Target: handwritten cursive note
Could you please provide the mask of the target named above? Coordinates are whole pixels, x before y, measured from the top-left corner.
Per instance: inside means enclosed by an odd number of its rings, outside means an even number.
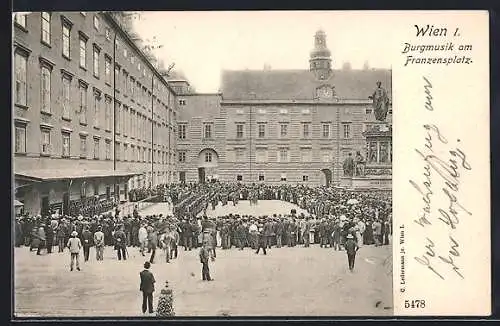
[[[435,239],[426,236],[421,255],[413,257],[417,262],[437,278],[444,280],[452,273],[461,279],[465,278],[460,267],[460,243],[452,234],[458,227],[462,218],[470,217],[472,213],[461,203],[460,196],[461,182],[463,175],[472,170],[465,152],[460,146],[460,139],[449,137],[445,136],[439,126],[430,122],[422,126],[425,136],[423,140],[422,148],[414,148],[422,165],[422,171],[420,180],[408,180],[421,199],[422,205],[413,222],[419,225],[425,234],[430,234],[430,228],[444,226],[448,229],[448,245],[444,248],[438,248]],[[432,91],[434,87],[430,78],[423,76],[423,85],[422,89],[424,109],[429,112],[433,112],[437,109],[433,102],[434,98]],[[433,200],[437,197],[441,200]]]

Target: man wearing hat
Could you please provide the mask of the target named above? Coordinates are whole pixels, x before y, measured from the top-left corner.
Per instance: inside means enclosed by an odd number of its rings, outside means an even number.
[[[80,239],[78,237],[77,238],[78,234],[75,230],[71,233],[71,237],[68,241],[67,246],[68,247],[70,251],[71,259],[70,271],[73,271],[74,263],[76,259],[76,268],[79,272],[80,271],[79,262],[79,253],[82,246]]]
[[[84,262],[86,262],[89,260],[90,248],[92,245],[92,238],[93,238],[92,234],[89,229],[89,225],[87,223],[84,227],[83,233],[82,234],[83,244],[84,258]]]
[[[96,260],[101,261],[103,260],[104,242],[104,234],[102,231],[102,227],[100,224],[97,228],[97,230],[94,234],[94,244],[96,248]]]
[[[354,239],[354,237],[350,232],[346,237],[345,247],[348,259],[348,263],[349,269],[352,272],[354,268],[355,258],[357,252],[359,248],[357,243]]]
[[[140,286],[140,290],[143,294],[142,311],[144,315],[148,309],[150,314],[154,313],[153,309],[153,293],[155,289],[154,287],[155,279],[153,274],[149,270],[151,265],[149,261],[144,262],[144,270],[140,272],[140,280],[141,278]]]

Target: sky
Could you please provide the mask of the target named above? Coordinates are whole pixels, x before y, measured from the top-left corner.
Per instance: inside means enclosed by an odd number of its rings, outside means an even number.
[[[390,50],[383,39],[390,37],[391,26],[384,17],[387,13],[309,11],[305,12],[292,11],[282,12],[263,11],[245,12],[196,12],[163,12],[142,12],[139,19],[134,20],[134,30],[145,40],[156,38],[156,43],[163,46],[155,51],[156,56],[163,60],[166,67],[175,62],[175,70],[181,70],[198,92],[217,92],[220,86],[220,78],[222,70],[263,69],[265,64],[274,69],[309,69],[309,53],[313,49],[315,32],[319,29],[324,30],[327,36],[327,45],[332,54],[332,64],[334,69],[340,69],[344,62],[349,62],[353,69],[361,69],[367,61],[370,68],[391,68]]]

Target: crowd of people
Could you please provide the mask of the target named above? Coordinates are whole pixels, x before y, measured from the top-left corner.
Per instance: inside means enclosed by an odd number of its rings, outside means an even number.
[[[257,254],[261,248],[266,255],[266,249],[316,244],[324,248],[344,250],[347,239],[353,239],[358,247],[374,244],[380,246],[389,244],[392,232],[392,198],[390,192],[355,192],[329,187],[318,187],[286,185],[253,185],[220,183],[184,184],[158,186],[148,192],[136,192],[142,196],[161,195],[162,199],[173,204],[173,215],[164,214],[141,216],[136,207],[131,215],[124,216],[116,205],[114,211],[92,216],[74,216],[53,214],[49,216],[25,216],[16,218],[16,246],[26,245],[40,255],[44,248],[50,255],[56,246],[61,253],[67,247],[73,250],[76,242],[71,238],[78,238],[84,252],[84,261],[89,260],[90,248],[95,247],[96,260],[102,260],[104,247],[110,246],[117,251],[117,259],[127,259],[129,247],[137,247],[142,255],[150,253],[149,261],[154,264],[157,248],[163,250],[166,263],[178,257],[178,246],[187,251],[200,247],[204,244],[215,258],[217,246],[227,250],[234,247],[240,250],[251,247]],[[298,214],[294,209],[288,214],[271,214],[259,216],[231,214],[209,218],[205,215],[210,205],[213,209],[218,205],[238,205],[238,200],[250,200],[254,205],[260,200],[281,200],[295,204],[307,212]],[[74,256],[79,269],[78,257]]]

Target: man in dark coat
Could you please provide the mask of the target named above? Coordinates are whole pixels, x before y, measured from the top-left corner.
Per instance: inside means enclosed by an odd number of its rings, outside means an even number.
[[[114,233],[115,246],[115,250],[117,250],[118,258],[118,260],[121,260],[123,255],[123,260],[126,260],[126,237],[123,226],[120,226],[120,229]]]
[[[205,241],[202,246],[199,253],[200,263],[202,263],[202,280],[205,281],[213,281],[213,280],[210,275],[209,266],[209,257],[213,261],[215,258],[211,255],[211,251],[207,242]]]
[[[257,251],[255,252],[257,255],[262,247],[263,250],[264,255],[267,255],[266,251],[267,243],[267,236],[265,235],[265,231],[262,226],[259,226],[259,230],[257,234],[258,238],[258,244]]]
[[[149,270],[151,265],[148,261],[144,263],[144,270],[140,272],[140,280],[141,278],[140,286],[140,290],[143,294],[142,312],[145,314],[147,309],[151,315],[154,311],[153,310],[153,293],[155,289],[154,287],[155,279],[153,274]]]
[[[357,252],[359,248],[356,241],[355,242],[354,237],[352,234],[348,234],[346,237],[345,247],[348,259],[348,263],[349,269],[352,272],[354,268],[355,258]]]
[[[85,226],[84,229],[82,236],[83,241],[82,242],[84,254],[84,260],[86,263],[89,259],[90,248],[93,244],[92,242],[93,238],[93,234],[90,232],[89,227],[89,226]]]

